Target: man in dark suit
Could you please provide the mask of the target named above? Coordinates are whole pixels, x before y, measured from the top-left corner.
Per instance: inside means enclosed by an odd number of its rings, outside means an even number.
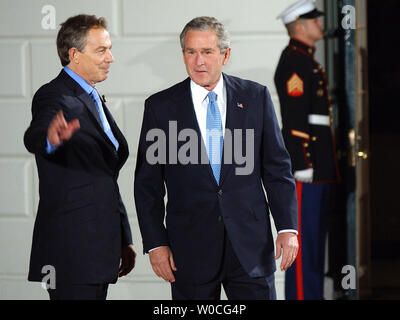
[[[119,171],[125,162],[129,153],[127,143],[105,104],[99,97],[95,84],[106,79],[111,64],[114,60],[110,50],[111,44],[105,19],[87,15],[80,15],[70,18],[63,23],[57,37],[57,46],[59,57],[64,68],[57,77],[37,90],[32,103],[32,121],[24,136],[24,142],[27,149],[35,155],[38,170],[40,201],[35,223],[28,280],[37,281],[52,279],[51,283],[43,283],[48,290],[51,299],[106,299],[108,284],[116,282],[118,277],[128,274],[134,266],[136,254],[133,249],[131,232],[126,211],[120,195],[117,180]],[[47,274],[48,270],[55,274]]]
[[[282,256],[281,269],[285,271],[293,262],[297,253],[297,208],[294,180],[291,173],[290,158],[285,148],[268,90],[260,84],[223,74],[222,69],[228,62],[231,50],[229,36],[222,24],[212,17],[200,17],[192,20],[185,27],[180,36],[184,62],[189,76],[186,80],[152,96],[146,100],[135,175],[135,201],[145,253],[149,253],[151,265],[158,276],[171,283],[173,299],[220,299],[221,283],[229,299],[276,299],[274,282],[275,260]],[[277,251],[275,256],[269,213],[270,209],[279,234],[276,241]],[[165,208],[164,203],[165,185],[168,193],[166,222],[164,226]],[[263,185],[268,195],[268,203],[265,197]],[[244,149],[247,154],[242,158]]]

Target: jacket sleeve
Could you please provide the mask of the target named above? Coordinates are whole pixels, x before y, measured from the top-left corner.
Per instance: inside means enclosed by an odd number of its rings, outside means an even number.
[[[310,80],[311,76],[305,67],[299,63],[286,67],[280,76],[278,82],[276,83],[279,94],[283,127],[282,131],[286,146],[291,157],[293,169],[295,171],[307,169],[312,167],[309,154],[307,150],[311,134],[308,119],[311,108],[311,85]]]
[[[285,147],[284,141],[277,121],[272,101],[267,88],[265,88],[263,123],[262,148],[261,152],[262,162],[262,179],[264,187],[266,191],[271,212],[277,231],[288,229],[298,230],[297,211],[297,205],[296,188],[293,176],[291,172],[291,166],[290,157]]]
[[[121,236],[122,234],[121,244],[122,246],[126,246],[132,244],[133,244],[132,235],[128,217],[125,206],[120,195],[119,196],[119,207],[118,209],[120,214],[121,220]]]
[[[147,100],[145,104],[144,116],[142,126],[139,143],[135,173],[134,190],[134,196],[139,225],[143,241],[143,249],[145,254],[151,249],[160,246],[165,246],[169,245],[166,229],[164,223],[165,211],[164,198],[165,194],[164,177],[164,165],[159,163],[151,164],[146,157],[147,150],[154,141],[147,141],[146,137],[149,131],[153,129],[157,129],[156,118],[151,108],[151,104]]]
[[[26,148],[29,152],[47,157],[49,156],[46,151],[47,139],[47,131],[51,121],[57,113],[62,108],[59,99],[59,93],[51,92],[42,88],[35,95],[32,101],[32,119],[30,125],[24,135],[24,143]]]

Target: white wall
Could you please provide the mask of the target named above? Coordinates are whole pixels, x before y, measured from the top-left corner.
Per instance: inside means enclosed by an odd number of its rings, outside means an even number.
[[[232,50],[231,61],[225,69],[226,73],[253,80],[269,86],[279,117],[279,105],[273,81],[273,74],[281,52],[288,40],[284,27],[275,17],[294,0],[202,0],[87,0],[73,1],[51,0],[0,0],[0,69],[2,73],[0,80],[0,293],[0,299],[48,299],[48,295],[39,284],[26,282],[33,226],[38,202],[38,181],[34,159],[24,148],[22,138],[30,120],[30,107],[32,96],[39,87],[56,76],[61,68],[56,52],[55,39],[59,29],[58,25],[70,16],[80,13],[96,14],[107,18],[113,43],[114,63],[107,81],[98,85],[102,94],[107,96],[108,104],[128,141],[131,153],[128,161],[122,170],[119,182],[130,219],[136,249],[138,254],[136,267],[131,274],[109,288],[109,299],[170,299],[169,285],[161,282],[153,273],[146,256],[142,256],[142,248],[133,199],[133,176],[138,138],[142,117],[144,99],[151,94],[186,78],[179,45],[178,35],[185,24],[195,16],[212,15],[224,23],[232,35]],[[42,7],[50,4],[56,9],[56,30],[47,30],[42,27]],[[276,277],[278,298],[283,299],[284,275],[278,271]]]

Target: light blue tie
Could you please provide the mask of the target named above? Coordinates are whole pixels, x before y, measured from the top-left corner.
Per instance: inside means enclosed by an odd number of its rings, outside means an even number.
[[[106,134],[114,145],[116,149],[117,151],[119,147],[119,144],[117,140],[114,136],[111,129],[104,112],[100,98],[96,89],[97,88],[94,88],[90,95],[91,97],[94,101],[102,123],[103,129]]]
[[[206,141],[206,145],[209,161],[215,178],[218,184],[220,178],[221,164],[223,145],[223,134],[221,116],[218,107],[216,103],[217,95],[215,92],[210,91],[208,94],[209,102],[207,110],[206,128],[207,130]]]

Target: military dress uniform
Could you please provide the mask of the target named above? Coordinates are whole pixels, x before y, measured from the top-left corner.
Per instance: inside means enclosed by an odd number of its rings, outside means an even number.
[[[280,102],[283,128],[282,130],[286,145],[292,159],[292,165],[295,172],[309,168],[314,168],[313,182],[328,183],[336,182],[338,177],[335,157],[334,138],[331,127],[332,121],[331,113],[332,109],[330,100],[325,72],[321,65],[314,58],[315,48],[291,38],[288,46],[283,50],[275,75],[275,82]]]
[[[311,47],[295,39],[291,39],[288,45],[283,51],[278,64],[274,78],[280,102],[283,127],[282,131],[286,146],[290,154],[292,162],[292,168],[294,172],[313,168],[313,183],[304,183],[296,181],[297,187],[299,218],[299,229],[298,238],[300,247],[296,262],[285,272],[285,294],[287,300],[299,299],[316,300],[323,299],[325,240],[327,233],[327,220],[330,198],[330,184],[338,181],[339,175],[335,152],[334,136],[332,130],[331,104],[325,72],[319,63],[314,59],[315,47]],[[309,1],[302,1],[308,5]]]

